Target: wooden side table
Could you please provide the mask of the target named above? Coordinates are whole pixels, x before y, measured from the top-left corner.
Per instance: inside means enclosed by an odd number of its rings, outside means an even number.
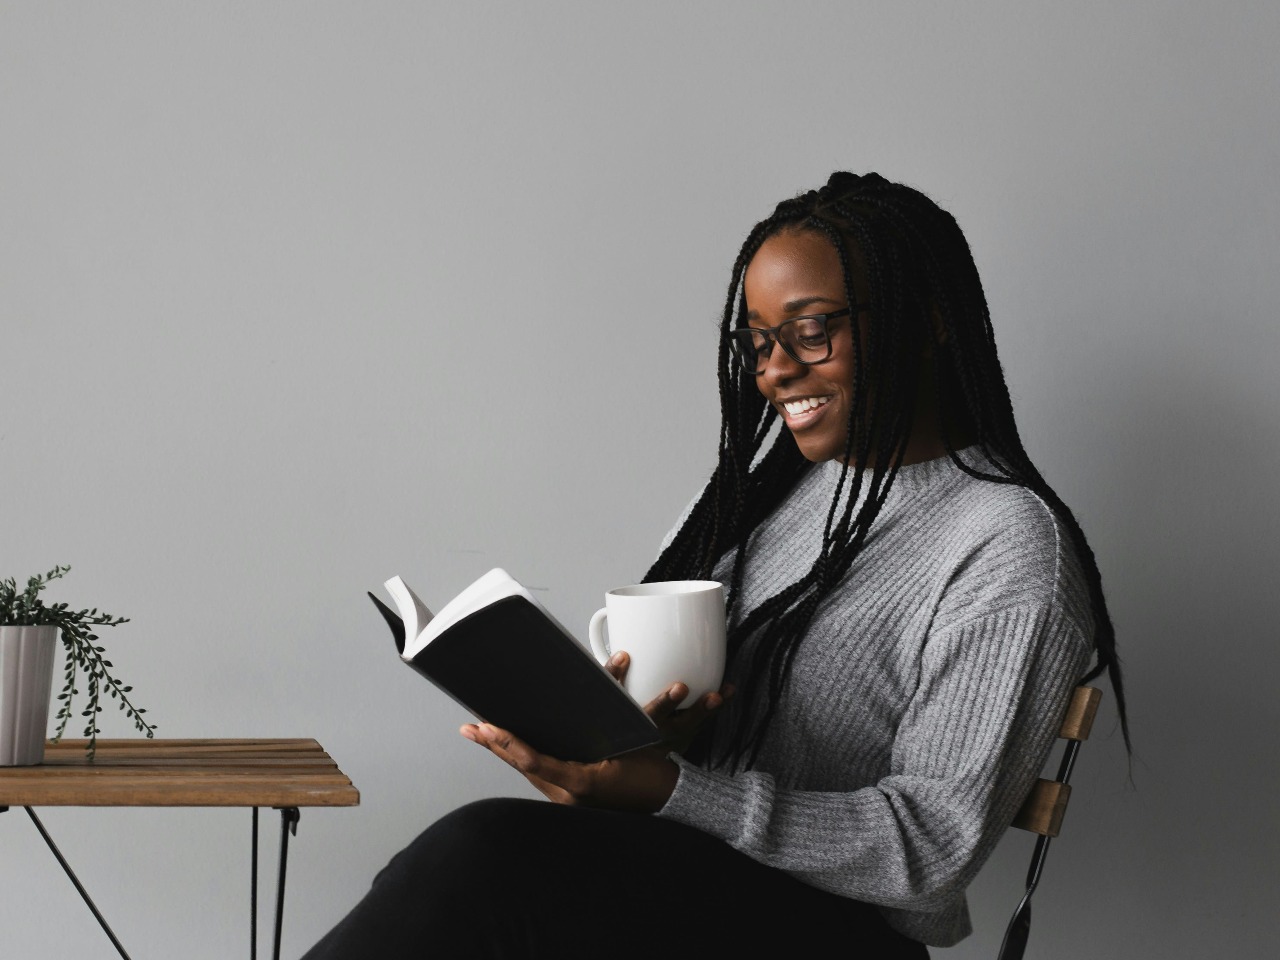
[[[256,958],[257,940],[258,807],[270,806],[281,811],[281,833],[273,957],[279,959],[289,834],[296,834],[300,806],[353,806],[359,804],[359,793],[317,741],[309,739],[98,740],[94,762],[87,761],[84,739],[48,744],[43,765],[0,768],[0,812],[21,804],[122,957],[129,957],[31,807],[36,806],[236,806],[252,808],[251,959]]]

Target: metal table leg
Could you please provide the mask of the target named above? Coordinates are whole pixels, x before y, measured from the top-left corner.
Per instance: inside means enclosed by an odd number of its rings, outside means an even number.
[[[273,960],[279,960],[280,955],[289,835],[296,835],[300,812],[296,807],[279,808],[282,817],[278,880],[273,949]],[[256,960],[257,952],[258,822],[258,807],[253,807],[252,812],[251,866],[251,914],[250,918],[251,948],[250,959]]]
[[[251,939],[250,960],[256,960],[257,954],[257,892],[258,870],[258,807],[254,806],[252,810],[251,859],[251,898],[250,931]]]
[[[296,807],[279,808],[282,817],[273,952],[273,960],[279,960],[281,944],[289,835],[296,835],[300,812]],[[32,808],[23,806],[42,837],[123,960],[132,960]],[[251,960],[256,960],[257,949],[258,807],[252,809],[250,930],[251,934]],[[7,812],[10,807],[0,804],[0,813]]]
[[[39,832],[85,902],[119,954],[125,960],[130,960],[129,956],[122,945],[58,848],[34,811],[30,806],[23,806]],[[8,807],[0,807],[0,812],[7,811]]]
[[[296,835],[301,812],[295,807],[278,808],[281,813],[281,832],[277,894],[273,949],[273,960],[279,960],[281,944],[289,835]]]

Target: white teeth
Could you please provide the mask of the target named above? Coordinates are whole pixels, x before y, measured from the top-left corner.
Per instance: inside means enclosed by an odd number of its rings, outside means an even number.
[[[815,398],[811,397],[791,402],[784,403],[783,405],[788,414],[795,416],[817,408],[829,402],[830,397]]]

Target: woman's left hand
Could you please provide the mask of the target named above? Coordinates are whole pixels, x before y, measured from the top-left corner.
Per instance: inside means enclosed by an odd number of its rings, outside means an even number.
[[[678,767],[668,756],[665,747],[641,748],[616,757],[593,763],[563,761],[538,752],[508,731],[488,724],[466,724],[460,730],[463,736],[483,746],[517,770],[548,799],[561,804],[596,806],[651,814],[661,808],[673,791],[678,777]]]
[[[724,697],[717,693],[707,694],[697,703],[677,716],[676,709],[689,692],[685,684],[677,683],[646,705],[645,711],[664,734],[664,744],[637,749],[616,757],[593,763],[565,761],[540,753],[508,731],[489,724],[465,724],[459,730],[464,737],[483,746],[518,771],[547,798],[557,803],[594,806],[648,813],[655,812],[663,806],[675,788],[680,768],[668,757],[673,739],[687,739],[693,727],[722,704]],[[610,672],[620,679],[626,670],[627,660],[623,655],[609,664]]]

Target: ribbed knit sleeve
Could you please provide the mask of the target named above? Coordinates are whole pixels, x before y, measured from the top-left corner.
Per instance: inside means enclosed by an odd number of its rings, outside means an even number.
[[[891,510],[881,540],[867,549],[868,559],[803,643],[758,768],[734,774],[700,768],[680,758],[679,784],[659,814],[702,829],[750,856],[824,890],[876,904],[897,930],[931,945],[949,946],[971,932],[963,891],[994,848],[1047,757],[1072,690],[1085,670],[1093,643],[1081,618],[1079,573],[1045,507],[1034,497],[945,472],[924,476],[896,508],[909,522],[896,524]],[[903,568],[925,543],[930,560],[914,571],[916,602],[903,603]],[[824,502],[823,486],[818,482],[798,490],[799,498]],[[896,597],[892,617],[876,616],[876,597]],[[799,506],[792,503],[785,512],[791,522]]]

